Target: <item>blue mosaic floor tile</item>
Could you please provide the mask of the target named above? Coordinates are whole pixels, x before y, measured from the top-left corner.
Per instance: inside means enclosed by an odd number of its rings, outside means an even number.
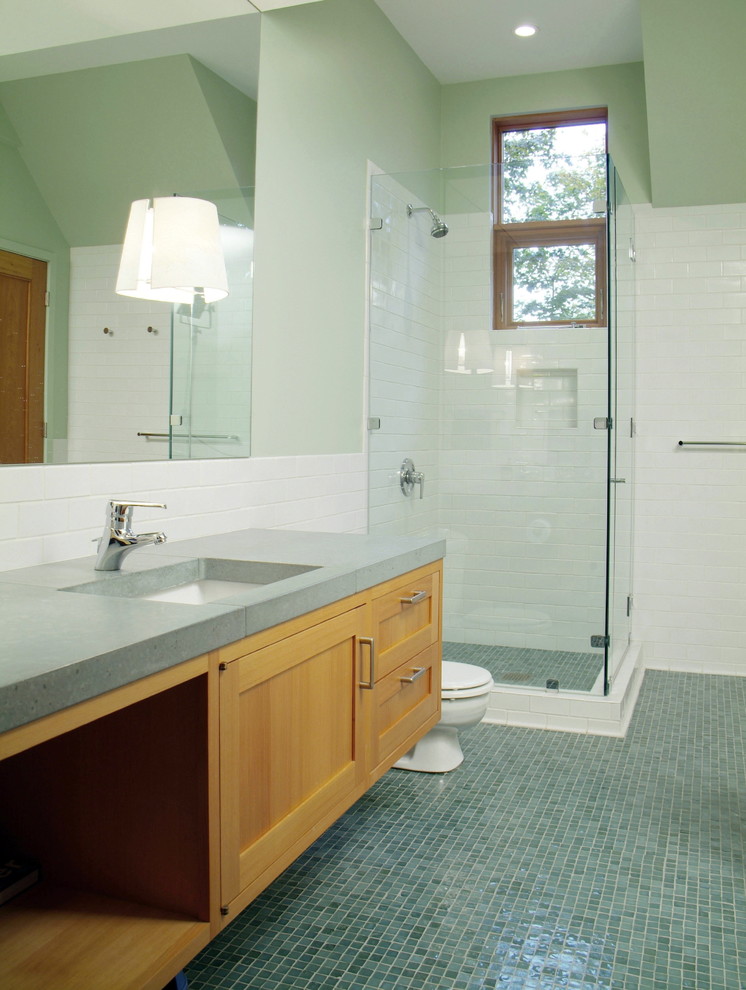
[[[746,986],[746,902],[744,890],[744,823],[746,819],[746,679],[648,671],[628,737],[623,740],[483,724],[463,735],[466,762],[450,775],[432,775],[392,770],[191,963],[187,970],[190,990],[561,990],[744,990]]]

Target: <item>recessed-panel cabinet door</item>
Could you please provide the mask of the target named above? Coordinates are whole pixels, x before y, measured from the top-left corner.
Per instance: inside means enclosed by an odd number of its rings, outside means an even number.
[[[229,919],[273,879],[363,791],[366,780],[365,726],[360,712],[369,662],[358,636],[365,632],[365,605],[325,621],[227,664],[221,674],[221,752],[222,902]]]

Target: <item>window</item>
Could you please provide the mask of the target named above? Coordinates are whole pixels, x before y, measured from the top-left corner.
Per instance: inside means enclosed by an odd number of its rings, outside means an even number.
[[[494,202],[495,220],[493,241],[494,327],[501,330],[525,326],[606,325],[606,109],[595,109],[498,119],[493,120],[494,160],[497,165]]]

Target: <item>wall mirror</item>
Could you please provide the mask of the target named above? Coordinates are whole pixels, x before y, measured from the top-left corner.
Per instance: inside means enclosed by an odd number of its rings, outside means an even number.
[[[260,14],[243,1],[240,15],[3,55],[0,59],[0,463],[66,463],[244,456],[249,454],[254,180]],[[199,312],[115,295],[115,280],[131,201],[174,194],[209,199],[217,205],[229,284],[229,296]]]

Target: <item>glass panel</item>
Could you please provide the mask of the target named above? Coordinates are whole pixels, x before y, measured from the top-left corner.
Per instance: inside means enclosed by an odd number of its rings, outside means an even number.
[[[594,200],[606,199],[606,124],[593,124],[506,132],[503,136],[502,223],[589,218],[598,212],[594,207]]]
[[[634,439],[632,421],[635,396],[634,382],[635,294],[636,281],[635,252],[635,220],[633,210],[615,168],[610,167],[612,213],[610,229],[611,275],[611,369],[614,386],[612,394],[614,422],[610,493],[610,523],[611,527],[609,579],[610,583],[609,608],[609,677],[615,676],[630,640],[631,633],[633,518],[632,503],[633,489]]]
[[[221,237],[228,275],[229,295],[225,299],[202,308],[176,307],[172,317],[172,342],[170,456],[175,459],[240,457],[249,456],[250,450],[251,316],[253,289],[253,232],[249,223],[225,216],[226,204],[208,193],[201,197],[219,202]],[[235,212],[247,220],[245,205],[241,202]]]
[[[604,328],[520,327],[508,335],[491,331],[492,167],[379,175],[373,178],[371,216],[382,218],[382,228],[370,233],[370,351],[369,516],[371,532],[405,534],[445,528],[448,538],[444,588],[444,657],[488,667],[496,681],[529,693],[557,683],[560,690],[602,693],[604,650],[590,647],[591,636],[604,636],[606,627],[607,431],[594,429],[593,418],[608,416],[608,339]],[[425,476],[424,498],[404,496],[398,470],[408,456]],[[428,212],[407,213],[407,205],[430,207],[450,228],[446,237],[434,238]]]
[[[513,253],[513,322],[587,321],[595,319],[595,306],[596,250],[594,244],[572,244],[514,248]]]

